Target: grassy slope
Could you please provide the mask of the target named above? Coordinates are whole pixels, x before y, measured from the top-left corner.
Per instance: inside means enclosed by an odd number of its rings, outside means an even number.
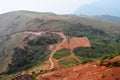
[[[18,34],[20,35],[14,35],[16,36],[11,39],[5,42],[6,43],[2,46],[5,50],[4,49],[5,54],[2,54],[2,57],[0,59],[1,60],[0,65],[0,72],[4,71],[5,69],[6,71],[7,64],[11,62],[11,56],[14,52],[13,49],[14,48],[19,45],[20,45],[23,40],[25,37],[26,36],[28,36],[24,34],[24,37],[23,34]]]
[[[71,53],[69,49],[63,48],[65,49],[58,50],[53,56],[53,58],[58,59],[71,55],[69,54]]]

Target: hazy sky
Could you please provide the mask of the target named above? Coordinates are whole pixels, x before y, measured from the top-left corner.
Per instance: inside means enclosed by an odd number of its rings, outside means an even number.
[[[86,5],[82,5],[84,6],[78,8],[75,13],[87,15],[105,15],[103,14],[107,15],[120,16],[120,0],[101,0],[97,1],[97,2]]]
[[[1,0],[0,3],[0,14],[3,13],[11,11],[20,10],[28,10],[32,11],[45,12],[53,12],[59,14],[71,14],[78,8],[85,5],[93,3],[99,0]]]

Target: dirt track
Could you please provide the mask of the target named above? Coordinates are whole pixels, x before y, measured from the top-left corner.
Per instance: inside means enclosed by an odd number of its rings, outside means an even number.
[[[61,32],[51,32],[59,35],[60,35],[61,38],[63,38],[63,41],[60,43],[54,45],[50,45],[49,48],[52,52],[49,58],[50,64],[51,62],[50,69],[52,69],[54,68],[54,61],[53,63],[52,58],[55,52],[58,50],[62,49],[61,44],[62,43],[65,41],[66,41],[66,39],[65,35]]]

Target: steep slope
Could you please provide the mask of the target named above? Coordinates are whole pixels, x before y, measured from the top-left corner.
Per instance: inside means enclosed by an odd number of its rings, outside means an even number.
[[[67,67],[53,72],[48,73],[45,75],[39,77],[35,80],[45,80],[43,79],[50,80],[57,80],[55,79],[60,80],[119,80],[120,78],[120,69],[119,67],[115,67],[110,69],[108,67],[104,66],[100,66],[98,65],[94,62],[90,63],[89,63],[82,65],[76,65],[71,67]]]

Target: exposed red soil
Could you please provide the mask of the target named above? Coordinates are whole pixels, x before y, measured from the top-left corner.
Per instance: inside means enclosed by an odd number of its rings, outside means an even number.
[[[50,75],[49,73],[45,74],[40,78],[39,77],[35,80],[44,80],[46,77],[46,80],[120,80],[120,67],[117,67],[109,68],[105,66],[101,66],[97,65],[99,63],[95,62],[90,62],[92,63],[88,63],[84,65],[75,65],[71,67],[67,67],[60,70],[54,71],[55,72],[50,72]]]
[[[87,37],[83,37],[79,38],[75,37],[72,37],[71,36],[70,41],[69,43],[66,38],[60,43],[59,43],[55,45],[50,45],[49,48],[50,50],[54,50],[52,49],[57,48],[57,50],[64,48],[68,48],[68,49],[72,50],[77,47],[91,47],[91,45]],[[56,46],[56,47],[55,48],[55,46]]]
[[[52,58],[52,60],[54,64],[54,68],[60,68],[60,66],[57,60]]]
[[[66,48],[68,48],[72,50],[77,47],[91,47],[90,43],[87,37],[83,37],[79,38],[75,37],[71,37],[69,43],[67,40],[61,43],[61,47]]]

